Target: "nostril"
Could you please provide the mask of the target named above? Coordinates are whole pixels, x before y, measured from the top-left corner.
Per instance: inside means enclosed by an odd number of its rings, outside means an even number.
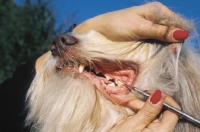
[[[55,56],[59,55],[57,56],[62,56],[62,53],[66,51],[68,48],[77,43],[77,42],[76,38],[67,34],[62,34],[58,36],[57,36],[52,43],[50,48],[53,55]]]
[[[62,40],[60,40],[62,44],[68,45],[72,45],[77,43],[77,40],[75,39],[76,38],[67,34],[62,34],[60,38]]]
[[[63,44],[67,44],[64,38],[62,37],[61,36],[61,41]]]

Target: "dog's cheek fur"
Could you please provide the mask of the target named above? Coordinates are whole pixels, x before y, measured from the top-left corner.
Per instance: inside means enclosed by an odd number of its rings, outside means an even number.
[[[108,131],[116,122],[118,120],[124,117],[127,113],[125,109],[119,107],[112,104],[104,98],[102,98],[100,94],[93,84],[83,75],[76,76],[79,74],[72,71],[66,71],[62,73],[56,73],[55,68],[55,61],[51,56],[46,62],[42,68],[38,73],[35,78],[27,95],[29,113],[26,120],[27,125],[34,124],[32,128],[40,131],[41,132],[56,132],[68,131],[79,132],[83,131],[92,132],[97,131],[101,132]]]

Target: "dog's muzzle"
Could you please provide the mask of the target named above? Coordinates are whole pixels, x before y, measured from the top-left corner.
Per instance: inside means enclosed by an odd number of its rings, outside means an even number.
[[[62,52],[64,52],[71,46],[76,44],[77,42],[77,40],[75,39],[76,38],[66,33],[59,35],[54,39],[52,44],[51,45],[50,49],[52,53],[53,56],[58,56],[62,57]]]

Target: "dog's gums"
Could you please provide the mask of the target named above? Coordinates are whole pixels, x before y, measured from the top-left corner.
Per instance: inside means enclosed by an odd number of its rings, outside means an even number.
[[[121,83],[118,79],[122,80],[128,84],[133,84],[136,77],[136,73],[133,68],[129,67],[123,66],[123,70],[119,67],[114,64],[109,64],[107,63],[109,66],[113,65],[112,68],[115,65],[115,70],[109,70],[111,71],[106,70],[103,67],[106,67],[106,62],[102,67],[97,63],[94,67],[96,68],[91,68],[91,67],[84,64],[80,64],[79,66],[66,66],[61,70],[72,70],[78,74],[82,74],[86,76],[96,87],[107,99],[111,99],[109,97],[110,94],[126,94],[130,92],[130,90]]]
[[[116,80],[120,79],[126,82],[127,83],[132,84],[135,78],[135,74],[133,70],[129,69],[122,69],[124,70],[113,71],[105,73],[103,72],[102,71],[102,75],[106,76],[104,77],[103,77],[96,75],[92,72],[90,72],[84,71],[83,74],[87,76],[96,86],[102,92],[106,98],[109,98],[109,95],[112,94],[126,94],[130,91],[120,82]]]
[[[56,38],[51,47],[52,55],[59,58],[58,60],[57,70],[65,71],[66,73],[66,70],[73,70],[79,74],[83,74],[88,77],[88,78],[104,96],[108,99],[110,94],[125,94],[129,93],[130,90],[128,89],[119,82],[116,80],[120,79],[128,84],[133,84],[138,71],[138,65],[133,62],[116,60],[117,61],[110,61],[100,57],[96,59],[98,60],[89,61],[85,58],[80,57],[76,57],[73,51],[78,48],[75,46],[80,45],[76,43],[71,44],[71,40],[73,43],[76,39],[72,36],[67,34],[62,34]]]

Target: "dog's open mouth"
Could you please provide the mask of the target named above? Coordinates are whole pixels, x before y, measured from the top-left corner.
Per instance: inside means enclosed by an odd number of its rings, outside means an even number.
[[[102,58],[93,57],[88,59],[87,57],[82,57],[80,54],[82,53],[74,53],[77,48],[76,46],[78,46],[77,41],[74,37],[67,34],[62,34],[56,38],[51,46],[52,55],[59,58],[57,65],[57,69],[61,69],[64,67],[69,71],[74,69],[76,73],[81,74],[87,76],[89,81],[93,83],[105,96],[109,96],[111,94],[124,94],[129,93],[130,90],[123,85],[120,81],[116,81],[119,79],[128,84],[133,84],[136,77],[138,73],[138,64],[135,63],[131,61],[117,60],[113,60]]]
[[[130,62],[125,62],[121,61],[116,63],[117,62],[104,61],[106,60],[99,62],[93,62],[93,66],[88,65],[84,64],[79,64],[79,66],[75,69],[81,74],[83,74],[88,77],[90,81],[92,81],[101,92],[107,97],[111,94],[126,94],[130,92],[130,90],[126,87],[119,81],[117,80],[119,79],[123,81],[128,84],[133,84],[138,72],[138,68],[137,64]]]

